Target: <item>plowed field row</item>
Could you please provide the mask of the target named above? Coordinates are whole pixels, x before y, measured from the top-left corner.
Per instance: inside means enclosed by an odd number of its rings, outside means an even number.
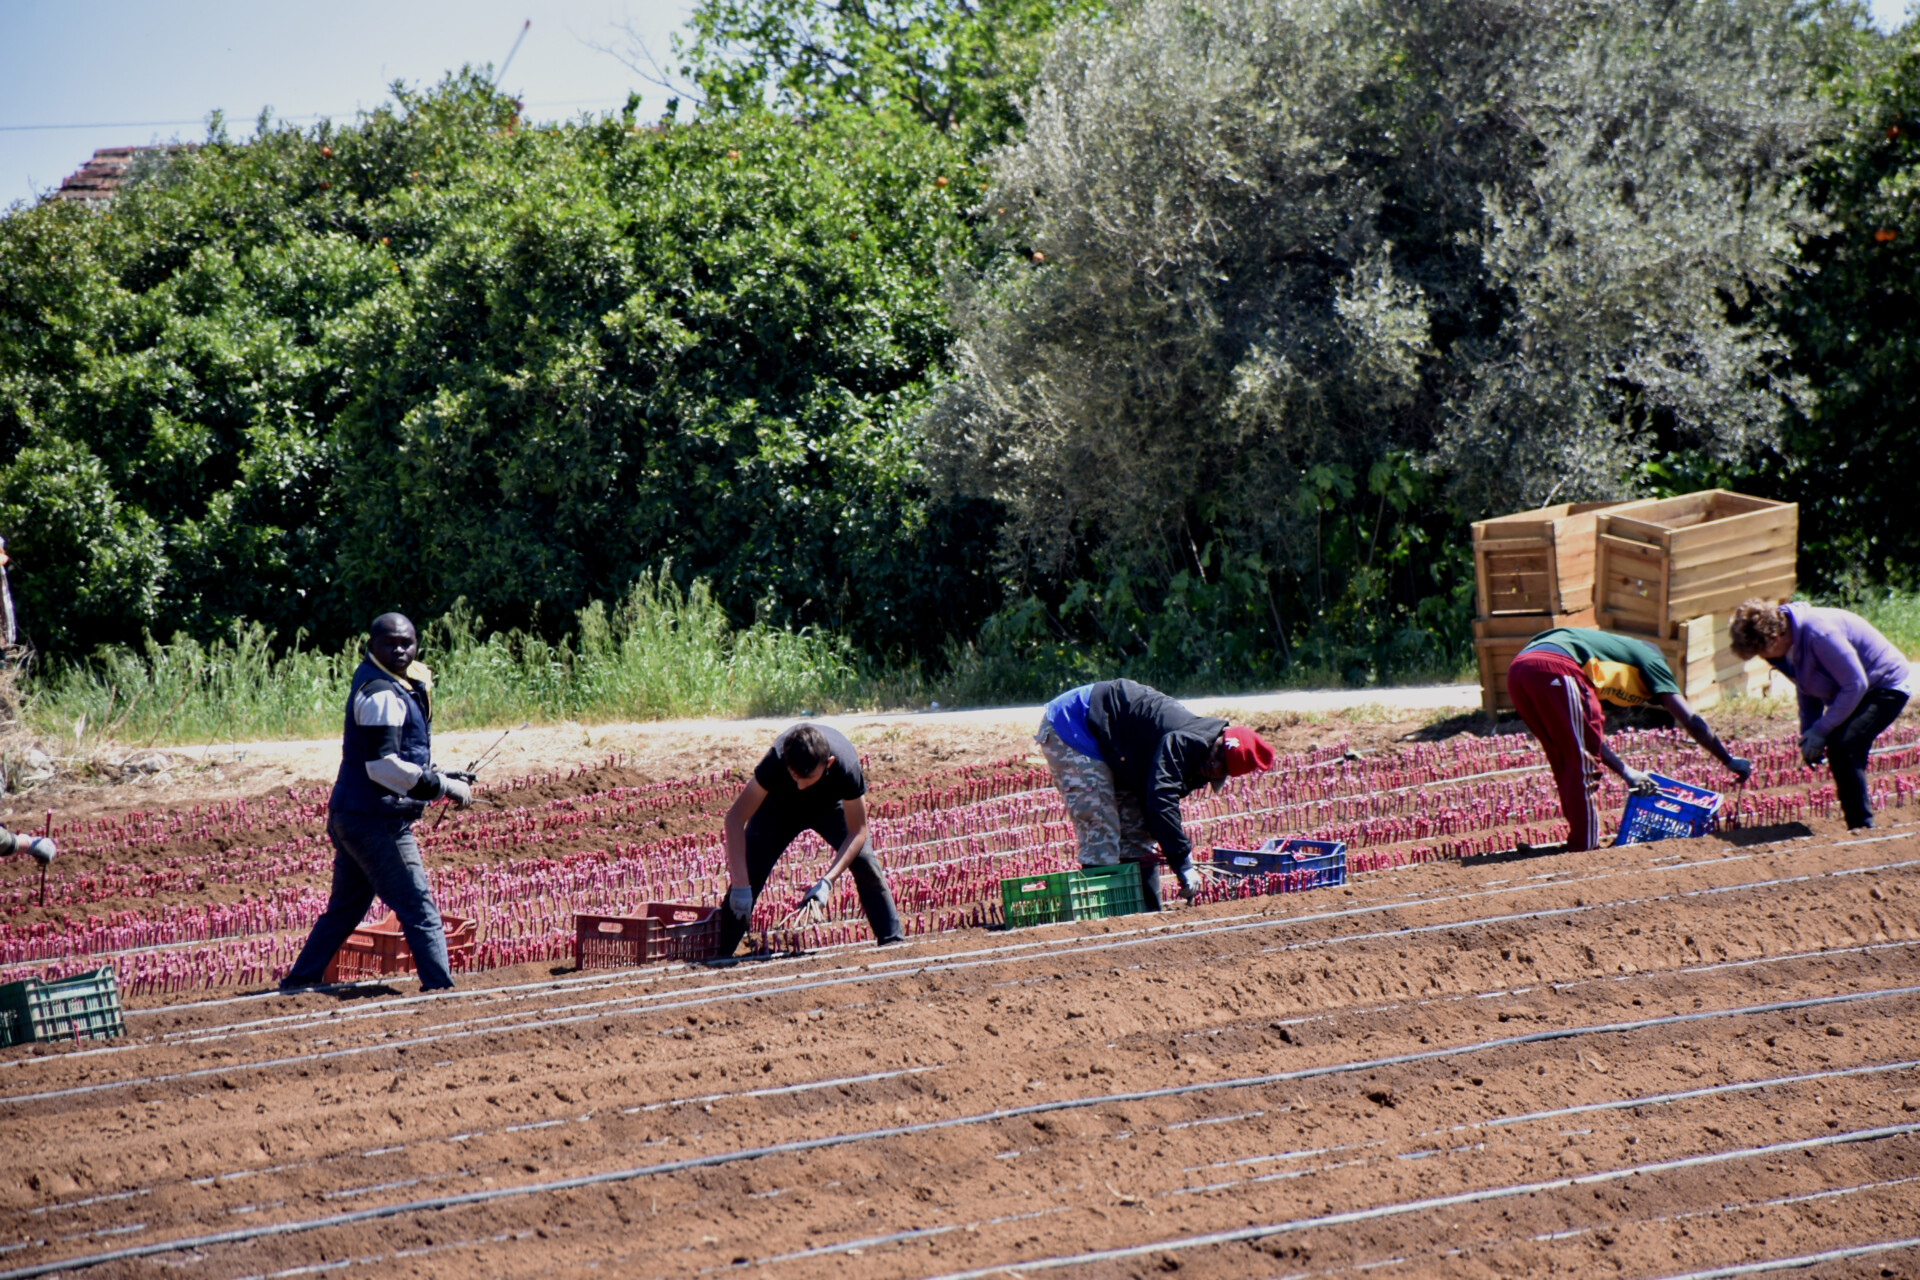
[[[1896,807],[1884,832],[1849,835],[1814,811],[1770,829],[1576,855],[1429,861],[1328,889],[1016,933],[932,932],[895,951],[845,947],[720,969],[641,969],[571,976],[534,963],[467,978],[461,991],[434,997],[225,994],[140,1008],[128,1042],[11,1058],[0,1072],[0,1118],[15,1157],[1,1182],[0,1278],[85,1266],[93,1275],[556,1274],[682,1275],[743,1268],[796,1276],[1181,1275],[1676,1275],[1789,1262],[1822,1275],[1909,1274],[1920,1254],[1920,830]]]

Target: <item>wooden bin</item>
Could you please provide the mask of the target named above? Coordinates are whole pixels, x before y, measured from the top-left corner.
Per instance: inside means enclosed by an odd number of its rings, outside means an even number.
[[[1794,591],[1797,542],[1797,506],[1718,489],[1678,497],[1629,503],[1597,515],[1596,613],[1601,627],[1655,639],[1677,639],[1680,624],[1702,617],[1725,617],[1735,605],[1750,597],[1786,601]]]
[[[1485,619],[1514,615],[1559,615],[1582,613],[1593,604],[1596,563],[1597,514],[1622,504],[1601,502],[1562,504],[1473,523],[1472,527],[1478,618]]]
[[[1634,636],[1661,649],[1693,710],[1713,708],[1724,698],[1734,696],[1762,696],[1770,690],[1771,666],[1762,658],[1743,660],[1732,654],[1728,628],[1729,612],[1699,616],[1674,625],[1675,637]]]
[[[1513,712],[1514,706],[1505,688],[1507,668],[1522,648],[1538,633],[1561,627],[1590,628],[1595,625],[1594,611],[1590,608],[1571,614],[1515,614],[1476,619],[1473,624],[1484,711],[1490,716]]]
[[[1731,653],[1726,613],[1702,616],[1676,625],[1674,637],[1633,636],[1660,649],[1689,703],[1696,711],[1713,707],[1727,696],[1762,696],[1770,689],[1771,667],[1762,659],[1740,660]],[[1491,716],[1515,710],[1506,688],[1506,672],[1514,657],[1543,626],[1520,634],[1483,635],[1475,641],[1483,693],[1483,709]],[[1592,627],[1591,615],[1575,615],[1552,625],[1576,627]]]

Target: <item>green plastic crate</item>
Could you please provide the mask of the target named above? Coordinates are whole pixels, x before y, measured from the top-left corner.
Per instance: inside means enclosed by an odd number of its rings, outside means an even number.
[[[109,1038],[126,1034],[115,972],[111,966],[93,972],[54,982],[31,979],[0,986],[0,1031],[10,1044],[44,1041]]]
[[[1140,863],[1123,863],[1118,865],[1011,878],[1002,880],[1003,914],[1008,929],[1081,919],[1101,918],[1137,913],[1147,909]]]

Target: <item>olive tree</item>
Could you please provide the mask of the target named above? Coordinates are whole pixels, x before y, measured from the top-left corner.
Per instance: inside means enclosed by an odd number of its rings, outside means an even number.
[[[1093,568],[1174,584],[1203,580],[1230,556],[1266,570],[1240,618],[1286,650],[1282,608],[1378,619],[1389,595],[1411,622],[1457,515],[1625,492],[1641,458],[1677,446],[1727,458],[1767,445],[1796,386],[1776,376],[1775,341],[1746,320],[1793,262],[1801,209],[1794,174],[1821,121],[1800,72],[1822,28],[1797,19],[1789,0],[1726,0],[1710,4],[1619,0],[1144,0],[1119,23],[1064,31],[1037,80],[1021,140],[995,153],[981,211],[1001,249],[989,270],[954,273],[955,374],[926,420],[930,454],[949,484],[1005,504],[1010,561],[1042,583]],[[1382,575],[1390,552],[1403,576]]]

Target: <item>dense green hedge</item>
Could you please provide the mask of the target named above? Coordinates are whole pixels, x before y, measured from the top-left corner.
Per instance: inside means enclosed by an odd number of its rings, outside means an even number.
[[[857,130],[752,112],[687,126],[637,127],[629,115],[540,130],[518,126],[514,105],[468,73],[347,127],[267,128],[256,142],[213,142],[153,168],[102,213],[49,201],[0,218],[0,487],[23,620],[34,643],[57,655],[179,631],[208,638],[245,621],[332,644],[388,606],[433,618],[462,598],[490,625],[553,631],[669,560],[683,579],[710,578],[736,619],[841,630],[872,654],[921,649],[973,626],[992,607],[985,514],[978,504],[930,502],[909,429],[947,342],[937,262],[950,247],[964,250],[965,159],[931,129]]]

